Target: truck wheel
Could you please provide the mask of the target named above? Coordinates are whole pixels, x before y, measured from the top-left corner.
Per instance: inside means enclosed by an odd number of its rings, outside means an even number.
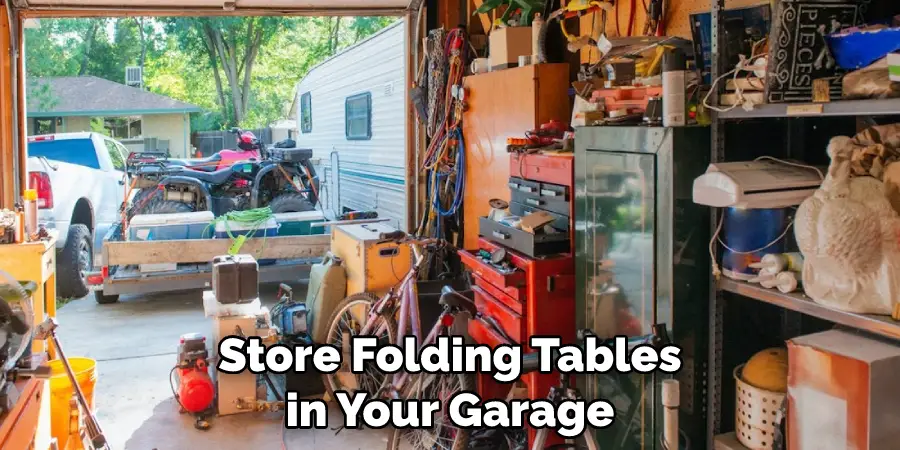
[[[90,292],[84,275],[93,268],[92,236],[88,227],[82,224],[74,224],[69,227],[65,246],[58,255],[57,266],[57,281],[60,297],[67,298],[80,298],[85,296]]]
[[[94,296],[97,303],[102,305],[115,303],[119,300],[119,295],[115,294],[116,295],[107,295],[101,290],[94,291]]]
[[[173,201],[166,201],[159,200],[155,201],[151,201],[141,214],[169,214],[193,212],[193,208],[189,205],[185,203]]]
[[[305,197],[303,195],[294,193],[295,194],[284,194],[276,198],[268,205],[273,213],[282,213],[299,212],[314,211],[315,208],[311,202]]]

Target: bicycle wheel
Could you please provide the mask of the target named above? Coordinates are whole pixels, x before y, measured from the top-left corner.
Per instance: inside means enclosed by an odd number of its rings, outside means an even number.
[[[358,293],[350,296],[341,301],[336,307],[327,331],[325,344],[333,345],[341,349],[343,344],[343,338],[345,333],[349,336],[359,336],[362,329],[365,325],[372,307],[377,300],[373,295],[366,293]],[[373,361],[366,364],[364,374],[353,374],[348,370],[340,369],[335,373],[322,375],[324,384],[331,398],[335,398],[333,393],[338,390],[352,391],[361,390],[373,395],[379,391],[390,379],[388,375],[378,370]],[[396,326],[390,317],[378,316],[374,325],[376,330],[380,330],[378,336],[379,345],[396,344]],[[344,362],[349,366],[349,360]]]
[[[441,404],[444,409],[435,413],[433,417],[433,427],[425,429],[394,429],[387,445],[387,450],[399,450],[404,441],[410,444],[412,449],[418,450],[422,449],[449,450],[463,450],[467,448],[469,439],[469,430],[456,427],[450,420],[447,410],[450,400],[457,392],[472,391],[474,383],[471,376],[466,374],[428,374],[423,372],[412,376],[408,380],[404,389],[404,399],[415,399],[441,400]]]

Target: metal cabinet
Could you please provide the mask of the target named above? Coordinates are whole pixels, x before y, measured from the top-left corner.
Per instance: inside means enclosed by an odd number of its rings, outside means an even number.
[[[681,381],[681,427],[694,442],[702,442],[705,424],[703,383],[693,381],[703,379],[707,352],[707,293],[709,286],[709,258],[705,250],[709,233],[709,210],[693,204],[691,195],[693,179],[705,172],[709,161],[709,132],[707,128],[587,127],[576,129],[575,196],[576,309],[578,328],[590,328],[601,337],[645,335],[651,333],[653,324],[665,324],[670,336],[682,349],[683,368],[676,377]],[[589,399],[604,398],[617,407],[617,421],[610,427],[596,433],[602,449],[660,449],[661,417],[659,384],[664,374],[595,374],[581,378],[582,390]]]

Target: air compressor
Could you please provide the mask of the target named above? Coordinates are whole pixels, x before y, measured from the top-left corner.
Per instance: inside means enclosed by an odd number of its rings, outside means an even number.
[[[178,360],[171,373],[175,373],[175,383],[172,387],[173,394],[180,408],[180,413],[190,413],[196,417],[195,428],[205,431],[210,426],[206,418],[212,412],[215,395],[215,387],[208,371],[208,362],[209,356],[206,346],[206,338],[198,333],[190,333],[181,336],[178,348]]]

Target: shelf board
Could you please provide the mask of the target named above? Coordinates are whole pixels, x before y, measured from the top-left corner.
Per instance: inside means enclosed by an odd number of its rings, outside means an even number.
[[[841,100],[825,103],[785,103],[756,105],[752,111],[745,111],[741,106],[726,112],[718,113],[718,118],[727,120],[759,118],[796,117],[851,116],[864,116],[900,114],[900,97],[891,99]]]
[[[723,278],[719,282],[720,289],[760,301],[843,325],[863,330],[894,339],[900,340],[900,322],[894,320],[889,316],[861,314],[846,312],[816,303],[802,293],[784,294],[777,290],[764,288],[759,285],[750,283]]]
[[[714,446],[713,450],[748,450],[747,447],[743,446],[738,440],[734,431],[729,433],[721,434],[714,437]]]

